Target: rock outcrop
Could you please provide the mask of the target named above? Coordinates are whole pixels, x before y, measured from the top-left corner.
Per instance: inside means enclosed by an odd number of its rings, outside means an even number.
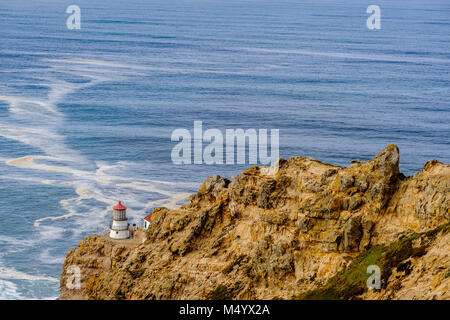
[[[449,299],[449,276],[450,166],[434,160],[426,163],[422,171],[411,177],[406,177],[399,172],[399,151],[396,145],[389,145],[370,161],[355,160],[346,168],[325,164],[311,158],[295,157],[288,160],[281,159],[272,167],[252,167],[230,180],[217,176],[207,178],[187,204],[176,210],[161,208],[155,209],[145,242],[132,245],[109,240],[106,236],[96,235],[85,238],[78,246],[67,253],[61,278],[61,299],[79,298],[96,299],[284,299],[299,298],[354,299],[358,298],[379,299]],[[381,270],[381,289],[369,290],[365,284],[369,275],[366,271],[368,265],[377,265]],[[81,268],[81,289],[68,289],[66,284],[72,275],[66,271],[72,264]]]

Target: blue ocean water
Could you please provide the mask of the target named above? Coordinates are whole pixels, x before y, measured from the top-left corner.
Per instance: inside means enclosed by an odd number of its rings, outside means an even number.
[[[170,155],[175,143],[170,140],[172,131],[177,128],[193,129],[194,120],[202,120],[204,128],[280,129],[280,157],[309,156],[325,162],[346,166],[353,158],[368,160],[389,143],[397,143],[401,152],[401,171],[410,176],[431,158],[450,163],[450,78],[450,3],[446,1],[376,1],[381,8],[382,30],[368,30],[366,8],[373,2],[357,1],[295,1],[133,0],[127,1],[61,0],[1,0],[0,8],[0,299],[50,299],[59,296],[59,277],[65,253],[87,235],[106,229],[110,218],[108,209],[120,198],[128,206],[131,220],[138,221],[155,206],[163,205],[171,207],[184,201],[208,175],[217,173],[231,178],[249,165],[173,165]],[[68,30],[66,8],[74,3],[81,8],[82,30]]]

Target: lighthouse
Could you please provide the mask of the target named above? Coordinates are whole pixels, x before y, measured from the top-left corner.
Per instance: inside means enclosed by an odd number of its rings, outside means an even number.
[[[127,207],[123,205],[120,200],[117,205],[113,207],[113,219],[112,224],[110,227],[110,238],[117,239],[128,239],[130,236],[129,225],[127,221],[128,219],[126,213]]]

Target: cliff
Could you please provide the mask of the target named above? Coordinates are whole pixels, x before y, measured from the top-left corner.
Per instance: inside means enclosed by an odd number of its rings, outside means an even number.
[[[322,163],[311,158],[295,157],[288,160],[280,159],[273,167],[253,167],[234,177],[232,181],[216,176],[207,178],[187,204],[176,210],[156,208],[144,243],[118,242],[101,235],[87,237],[67,253],[61,277],[61,299],[81,298],[94,299],[383,299],[450,299],[449,274],[450,166],[434,160],[426,163],[422,171],[411,177],[399,173],[399,151],[396,145],[389,145],[370,161],[364,162],[355,159],[347,168]],[[381,271],[381,290],[366,289],[367,269],[368,265],[377,265]],[[66,271],[72,264],[81,267],[81,290],[69,290],[65,284],[70,274]]]

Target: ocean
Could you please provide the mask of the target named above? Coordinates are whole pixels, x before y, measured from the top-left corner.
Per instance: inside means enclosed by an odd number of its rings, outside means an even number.
[[[353,159],[369,160],[389,143],[398,144],[401,154],[400,169],[406,176],[420,171],[425,162],[432,159],[450,163],[450,1],[440,1],[298,1],[132,0],[126,1],[62,0],[0,0],[0,299],[53,299],[59,296],[59,277],[66,252],[86,236],[107,229],[111,218],[111,206],[121,199],[129,208],[130,221],[138,222],[156,206],[174,207],[185,202],[207,176],[217,174],[230,178],[251,165],[175,165],[170,158],[175,144],[170,135],[177,127],[193,131],[194,121],[202,121],[204,129],[279,129],[280,157],[309,156],[324,162],[345,166]],[[367,7],[375,3],[381,8],[381,30],[370,30],[366,27]],[[68,5],[78,5],[81,10],[81,29],[69,30],[66,25]]]

